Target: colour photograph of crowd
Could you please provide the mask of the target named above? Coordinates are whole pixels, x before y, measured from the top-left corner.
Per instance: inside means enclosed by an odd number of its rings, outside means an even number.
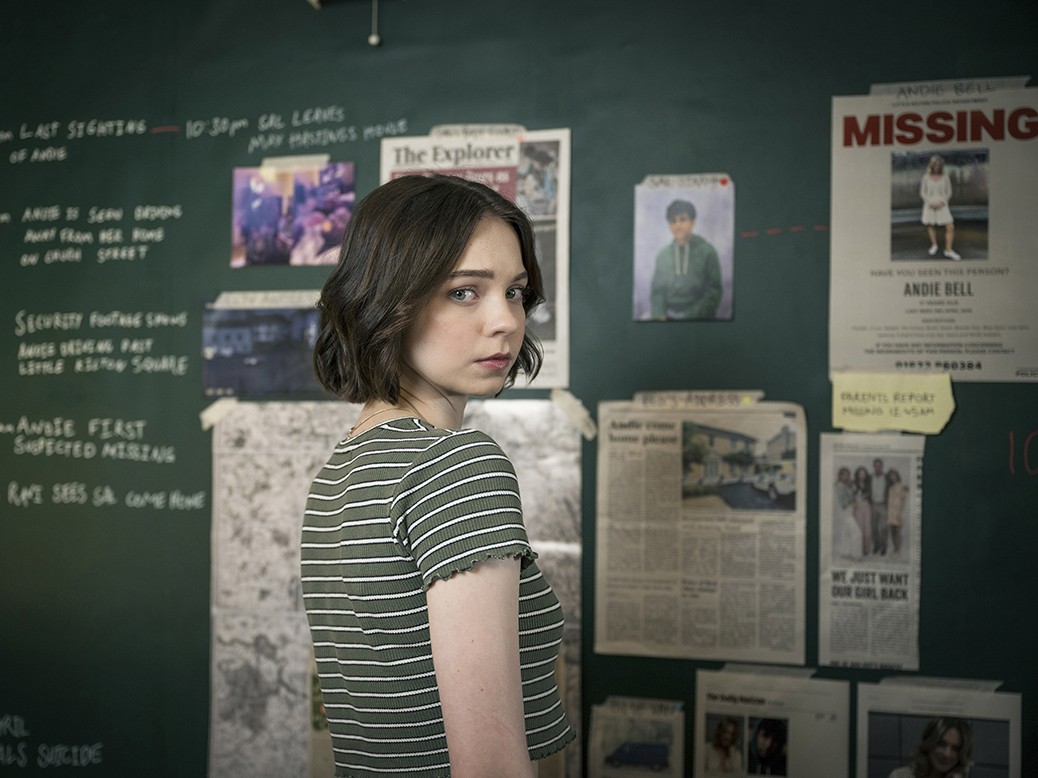
[[[234,184],[231,267],[275,265],[316,265],[335,264],[339,247],[354,206],[356,196],[353,163],[338,162],[320,166],[237,168],[234,172]]]

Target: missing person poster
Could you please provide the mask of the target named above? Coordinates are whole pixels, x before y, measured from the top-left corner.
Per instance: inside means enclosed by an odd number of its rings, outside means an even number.
[[[1038,285],[1038,233],[1033,226],[1038,190],[1038,89],[1005,88],[981,81],[905,85],[876,95],[833,98],[830,314],[830,371],[946,372],[955,380],[1024,382],[1038,380],[1038,309],[1032,299]]]

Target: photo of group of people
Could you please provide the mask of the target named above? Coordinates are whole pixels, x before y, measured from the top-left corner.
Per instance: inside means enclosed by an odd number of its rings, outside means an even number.
[[[231,266],[296,265],[334,264],[354,206],[356,196],[353,163],[337,162],[326,164],[267,165],[255,168],[235,168],[233,176],[233,209]]]
[[[906,523],[909,487],[903,474],[907,473],[908,462],[893,461],[889,464],[879,457],[874,457],[868,466],[865,462],[842,459],[834,463],[837,474],[833,490],[833,557],[858,562],[867,558],[898,562],[906,559]]]
[[[704,752],[704,769],[708,775],[787,775],[788,723],[786,719],[724,715],[707,713],[706,720],[709,740],[702,745]]]

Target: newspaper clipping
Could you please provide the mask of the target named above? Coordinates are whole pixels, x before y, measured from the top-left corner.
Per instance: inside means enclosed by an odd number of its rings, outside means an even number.
[[[819,663],[827,666],[915,670],[919,668],[918,640],[924,436],[889,434],[823,434],[820,447],[819,552]]]
[[[529,315],[527,326],[540,340],[544,349],[544,363],[535,381],[528,385],[518,382],[516,388],[550,388],[567,386],[569,379],[569,237],[570,129],[527,131],[520,126],[452,125],[433,128],[429,136],[409,137],[387,137],[382,139],[380,181],[384,182],[406,174],[436,172],[458,176],[485,184],[520,206],[533,222],[537,255],[543,279],[546,300]]]
[[[599,653],[798,664],[804,661],[805,496],[805,421],[802,407],[787,403],[739,404],[747,396],[732,392],[733,403],[725,405],[725,393],[702,393],[679,403],[652,403],[651,396],[635,402],[606,402],[599,405],[600,446],[598,455],[596,609],[595,649]]]
[[[720,774],[795,776],[799,778],[846,778],[849,724],[849,684],[845,681],[808,678],[809,670],[775,672],[774,668],[736,668],[719,671],[696,670],[696,711],[693,749],[694,775],[698,778]]]
[[[857,688],[857,775],[881,778],[918,775],[911,767],[920,761],[946,776],[983,776],[987,778],[1018,778],[1022,775],[1021,760],[1021,698],[1019,694],[996,691],[1001,682],[911,677],[893,677],[876,684],[859,684]]]
[[[684,744],[685,716],[682,703],[677,701],[611,696],[603,704],[592,706],[587,766],[587,778],[637,778],[646,774],[647,770],[664,778],[681,778],[684,774]]]
[[[980,80],[906,84],[875,95],[832,99],[832,174],[830,324],[830,371],[859,370],[889,372],[949,372],[954,380],[1023,382],[1038,380],[1038,311],[1031,294],[1038,285],[1038,232],[1033,228],[1034,204],[1038,198],[1038,88],[1010,88]]]

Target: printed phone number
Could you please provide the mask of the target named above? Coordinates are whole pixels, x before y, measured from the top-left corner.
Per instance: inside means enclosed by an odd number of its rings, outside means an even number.
[[[895,368],[900,369],[907,369],[957,371],[978,371],[982,369],[982,361],[951,361],[917,360],[900,360],[895,362]]]

